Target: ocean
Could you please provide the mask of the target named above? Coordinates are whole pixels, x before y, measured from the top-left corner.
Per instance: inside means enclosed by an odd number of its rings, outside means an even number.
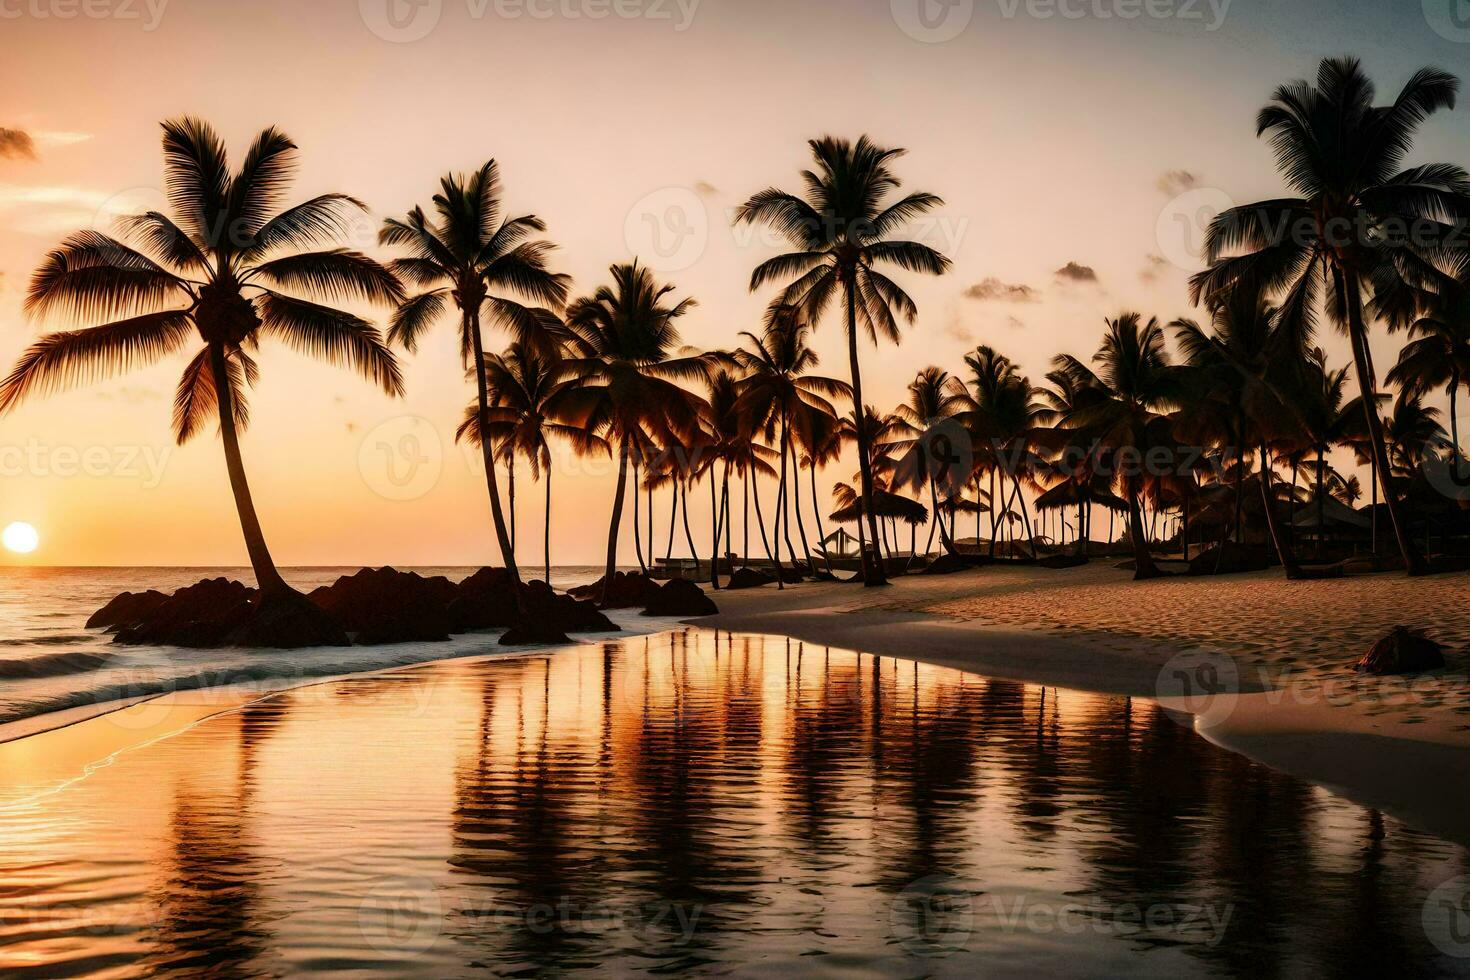
[[[516,651],[498,645],[496,633],[479,633],[453,637],[449,642],[277,651],[234,649],[190,650],[170,647],[126,646],[112,644],[110,633],[84,628],[90,615],[120,592],[153,589],[169,592],[207,578],[222,576],[254,584],[249,568],[163,567],[52,568],[0,567],[0,742],[76,721],[133,701],[174,691],[254,684],[272,689],[325,678],[440,659]],[[357,567],[301,567],[282,570],[289,583],[306,592],[358,571]],[[596,566],[554,566],[551,584],[560,589],[595,581],[603,571]],[[661,624],[624,609],[611,617],[629,632],[650,632]],[[404,567],[427,576],[443,575],[457,582],[475,571],[475,567]]]

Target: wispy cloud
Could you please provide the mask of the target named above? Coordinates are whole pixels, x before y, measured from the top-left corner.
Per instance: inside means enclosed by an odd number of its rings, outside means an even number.
[[[694,185],[694,189],[696,193],[703,197],[711,197],[718,194],[718,188],[708,182],[703,180],[698,180]]]
[[[0,183],[0,216],[4,216],[7,226],[15,230],[35,234],[57,234],[85,228],[107,229],[118,216],[147,210],[143,205],[153,206],[150,195],[143,192],[117,194],[91,189],[60,185],[29,186]]]
[[[1139,278],[1146,283],[1154,283],[1165,270],[1169,264],[1168,260],[1158,254],[1150,253],[1145,258],[1145,266],[1139,273]]]
[[[35,149],[33,137],[23,130],[0,127],[0,159],[35,159]]]
[[[1200,181],[1198,175],[1186,170],[1174,169],[1161,174],[1156,181],[1156,186],[1165,196],[1173,197],[1199,186]]]
[[[1079,283],[1097,283],[1099,278],[1092,267],[1074,261],[1070,261],[1054,272],[1057,278],[1064,281]]]
[[[965,290],[964,294],[966,298],[979,301],[1001,300],[1016,302],[1033,302],[1040,298],[1037,290],[1025,284],[1007,283],[995,277],[988,277]]]

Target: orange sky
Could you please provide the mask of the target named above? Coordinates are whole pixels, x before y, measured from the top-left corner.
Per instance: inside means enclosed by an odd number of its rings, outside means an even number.
[[[36,153],[0,156],[0,359],[9,364],[39,329],[19,312],[25,279],[61,236],[157,199],[160,178],[157,121],[189,112],[213,121],[238,155],[257,129],[276,123],[303,148],[298,197],[340,189],[372,205],[362,246],[380,218],[427,200],[440,173],[500,159],[510,209],[541,214],[580,293],[636,251],[701,304],[684,322],[688,343],[727,347],[739,329],[753,329],[769,296],[747,293],[749,270],[774,250],[759,234],[729,228],[728,212],[753,191],[771,184],[794,186],[808,136],[864,133],[911,151],[898,168],[910,188],[939,192],[948,203],[923,238],[954,258],[954,273],[938,281],[905,277],[922,313],[901,347],[865,353],[869,399],[890,408],[916,370],[933,362],[959,371],[963,353],[982,341],[1008,352],[1038,379],[1054,352],[1092,353],[1105,315],[1135,307],[1167,319],[1190,313],[1183,285],[1192,265],[1170,211],[1173,196],[1194,187],[1245,202],[1279,191],[1268,150],[1253,137],[1253,114],[1276,83],[1311,72],[1321,55],[1357,52],[1386,91],[1422,62],[1463,68],[1470,48],[1432,30],[1416,4],[1234,1],[1215,31],[1209,3],[1202,18],[1122,19],[1088,0],[1083,18],[1032,15],[1052,8],[1035,0],[957,0],[958,33],[940,44],[914,38],[911,0],[835,3],[714,0],[443,0],[405,6],[397,42],[382,0],[243,3],[145,0],[0,0],[0,126],[30,132]],[[244,452],[268,538],[281,564],[481,563],[495,557],[478,462],[450,444],[467,395],[448,324],[405,362],[408,397],[394,403],[351,375],[278,348],[265,352]],[[30,520],[44,536],[34,561],[56,564],[237,564],[244,558],[217,439],[171,447],[168,408],[181,361],[31,403],[0,421],[0,522]],[[607,475],[559,469],[553,555],[560,564],[599,561],[610,501]],[[1429,124],[1417,158],[1470,161],[1464,112]],[[395,488],[383,466],[408,433],[431,461],[418,486]],[[647,232],[674,205],[692,235],[660,258]],[[840,327],[826,322],[817,333],[827,372],[844,374]],[[539,490],[524,482],[523,526],[533,531],[541,517]],[[1071,261],[1095,270],[1096,282],[1066,281],[1055,272]],[[1336,362],[1346,362],[1345,346],[1328,337]],[[694,513],[701,548],[708,517]]]

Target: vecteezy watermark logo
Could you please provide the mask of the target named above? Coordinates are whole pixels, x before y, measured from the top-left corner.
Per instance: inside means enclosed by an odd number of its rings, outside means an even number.
[[[1444,39],[1457,43],[1470,43],[1470,0],[1422,0],[1422,7],[1425,19],[1432,30]]]
[[[922,956],[946,956],[964,949],[973,932],[974,920],[971,892],[960,880],[949,875],[937,874],[911,882],[890,904],[890,924],[901,946],[911,954]]]
[[[145,490],[155,489],[162,481],[171,453],[170,446],[125,445],[57,446],[44,444],[32,437],[24,444],[0,444],[0,478],[34,477],[68,479],[82,477],[97,479],[108,478],[135,480]]]
[[[1470,875],[1463,875],[1446,881],[1431,891],[1424,904],[1422,912],[1422,924],[1426,935],[1439,950],[1449,956],[1457,958],[1470,958]]]
[[[435,945],[440,935],[443,911],[434,884],[426,880],[409,878],[402,879],[390,878],[376,884],[364,898],[358,909],[358,925],[361,936],[376,951],[387,954],[423,954]]]
[[[1007,19],[1013,19],[1023,11],[1029,18],[1043,20],[1058,18],[1069,20],[1095,19],[1100,20],[1134,20],[1138,19],[1206,22],[1204,28],[1208,33],[1217,30],[1223,25],[1233,0],[998,0],[1002,15]]]
[[[1470,501],[1470,460],[1463,451],[1463,447],[1457,447],[1448,433],[1443,433],[1432,440],[1425,453],[1422,468],[1426,480],[1436,491],[1450,499],[1463,502]],[[1456,419],[1449,432],[1465,432],[1470,424],[1470,414]]]
[[[389,420],[372,429],[362,441],[359,451],[359,468],[365,482],[374,492],[389,500],[404,501],[417,499],[427,494],[436,486],[442,471],[443,447],[438,431],[428,420],[417,416],[401,416]]]
[[[141,30],[152,33],[159,27],[170,0],[0,0],[0,20],[15,20],[25,18],[41,20],[73,20],[81,17],[90,20],[113,20],[125,22],[141,22]]]
[[[945,499],[961,496],[973,472],[973,441],[968,430],[955,418],[942,418],[929,421],[918,441],[917,449],[921,454],[927,477],[932,480],[938,494]]]
[[[962,34],[973,18],[975,7],[974,0],[890,0],[891,15],[899,28],[908,36],[923,43],[944,43]]]
[[[410,43],[426,37],[438,24],[442,15],[443,0],[359,0],[359,10],[363,22],[373,34],[386,41],[394,43]]]
[[[1204,267],[1208,231],[1217,216],[1235,207],[1233,199],[1221,189],[1208,187],[1196,187],[1181,193],[1168,202],[1158,216],[1155,231],[1159,254],[1175,266],[1188,271],[1196,271]]]
[[[665,273],[682,271],[693,265],[704,253],[709,237],[709,220],[705,205],[696,192],[686,187],[667,187],[645,195],[629,211],[625,221],[624,233],[627,247],[652,270]]]
[[[1185,651],[1172,657],[1161,669],[1156,681],[1156,699],[1166,706],[1186,711],[1195,717],[1197,726],[1210,727],[1224,721],[1234,711],[1241,689],[1239,669],[1233,658],[1221,651],[1200,648]]]

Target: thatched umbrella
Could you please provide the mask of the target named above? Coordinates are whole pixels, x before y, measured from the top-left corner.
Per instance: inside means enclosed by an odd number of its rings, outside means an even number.
[[[916,544],[917,527],[928,521],[929,510],[921,504],[909,498],[875,487],[873,491],[874,515],[880,519],[894,518],[909,524],[911,528],[911,556]],[[841,523],[856,521],[863,517],[860,497],[834,511],[829,515],[831,520]],[[881,553],[881,544],[874,541],[874,547]]]
[[[1081,509],[1095,504],[1103,507],[1114,513],[1127,511],[1127,503],[1107,488],[1093,483],[1067,479],[1037,497],[1035,503],[1038,512],[1061,511],[1070,508]],[[1079,555],[1086,547],[1086,539],[1082,525],[1082,518],[1079,512],[1078,543]]]

